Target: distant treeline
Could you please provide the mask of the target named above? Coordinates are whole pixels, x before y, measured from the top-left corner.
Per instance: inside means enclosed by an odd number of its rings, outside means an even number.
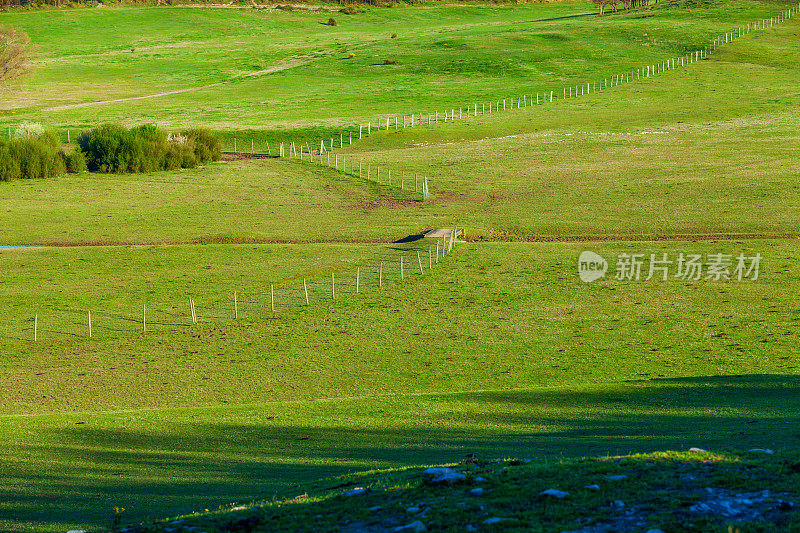
[[[421,3],[428,0],[291,0],[283,4],[278,2],[267,2],[262,0],[127,0],[0,0],[0,10],[12,7],[27,7],[31,8],[40,7],[94,7],[102,5],[148,5],[152,6],[190,4],[225,5],[231,4],[258,7],[274,7],[278,9],[292,10],[294,4],[317,4],[377,6],[410,5]],[[509,4],[517,4],[550,1],[554,0],[476,0],[476,3]],[[456,3],[471,3],[471,0],[456,0]]]

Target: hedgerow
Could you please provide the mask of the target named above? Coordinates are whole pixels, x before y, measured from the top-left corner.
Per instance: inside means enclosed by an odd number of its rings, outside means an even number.
[[[17,136],[10,140],[0,140],[0,180],[40,178],[52,177],[65,173],[65,157],[62,151],[60,142],[52,132],[46,130],[41,133]]]
[[[219,139],[209,130],[197,128],[188,130],[179,134],[169,134],[153,125],[142,125],[130,129],[114,124],[106,124],[80,134],[78,141],[79,149],[85,154],[88,170],[98,172],[121,173],[149,172],[159,170],[172,170],[180,168],[192,168],[198,165],[220,159],[221,147]]]

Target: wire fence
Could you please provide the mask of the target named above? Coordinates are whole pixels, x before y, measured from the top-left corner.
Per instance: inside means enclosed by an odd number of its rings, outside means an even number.
[[[682,55],[594,80],[503,98],[496,98],[481,102],[463,103],[439,110],[407,114],[390,113],[342,131],[327,138],[285,141],[281,142],[250,138],[238,138],[234,135],[222,137],[222,150],[226,153],[263,157],[292,158],[326,165],[338,169],[338,161],[332,164],[331,156],[334,151],[372,134],[373,130],[377,132],[450,122],[533,106],[547,105],[589,95],[691,65],[706,58],[718,48],[754,31],[767,30],[794,17],[800,9],[800,3],[773,17],[758,20],[739,27],[716,37],[707,45]],[[388,186],[406,189],[405,184],[411,184],[396,172],[392,181],[392,170],[389,164],[375,165],[374,175],[371,167],[365,170],[362,162],[356,174],[355,159],[350,159],[350,169],[347,174]],[[414,192],[420,194],[423,201],[431,198],[429,177],[416,176]],[[69,129],[63,129],[58,131],[63,141],[72,142],[80,132]],[[341,163],[344,170],[348,161],[343,155]],[[12,126],[8,125],[8,137],[12,137]],[[385,172],[381,181],[380,169]]]
[[[336,161],[332,163],[331,158],[334,151],[372,134],[373,130],[380,132],[457,121],[526,107],[547,105],[585,96],[689,66],[706,58],[718,48],[754,31],[765,30],[794,17],[800,9],[799,4],[774,17],[758,20],[739,27],[715,38],[707,45],[682,55],[597,79],[566,86],[487,101],[462,104],[441,110],[425,111],[413,114],[388,114],[360,125],[355,129],[348,129],[329,138],[312,141],[293,141],[277,142],[270,145],[269,141],[240,140],[235,137],[224,139],[223,148],[225,152],[284,158],[290,157],[311,162],[315,162],[340,169],[339,156],[334,154]],[[346,171],[348,160],[342,155],[341,166],[347,174],[388,186],[404,189],[407,182],[396,171],[394,183],[392,179],[392,170],[389,164],[375,165],[365,170],[362,159],[358,160],[359,167],[356,173],[356,158],[350,158],[350,170]],[[431,198],[429,177],[415,176],[415,193],[421,194],[423,201]],[[385,175],[382,183],[380,173],[382,168]]]
[[[177,295],[170,301],[154,301],[143,298],[140,303],[122,307],[98,301],[90,308],[51,305],[31,313],[27,316],[5,317],[0,328],[0,337],[7,341],[38,341],[69,338],[104,338],[185,329],[200,324],[226,323],[232,321],[265,317],[279,318],[284,311],[344,300],[360,293],[388,288],[424,276],[454,249],[456,230],[445,230],[444,236],[435,240],[420,238],[408,243],[399,243],[386,248],[384,253],[377,254],[355,265],[306,278],[297,278],[279,283],[267,284],[259,291],[240,291],[234,286],[224,288],[217,293],[196,296],[191,294]]]

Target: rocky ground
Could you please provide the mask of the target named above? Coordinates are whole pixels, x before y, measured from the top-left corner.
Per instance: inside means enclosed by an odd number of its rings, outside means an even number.
[[[271,503],[255,503],[135,526],[112,528],[125,533],[164,532],[268,531],[338,531],[350,533],[443,531],[547,531],[580,533],[706,531],[800,531],[800,454],[759,449],[736,453],[716,453],[694,448],[685,452],[663,452],[625,456],[553,460],[485,460],[470,454],[457,464],[437,467],[371,472],[324,480],[304,494],[289,500]]]

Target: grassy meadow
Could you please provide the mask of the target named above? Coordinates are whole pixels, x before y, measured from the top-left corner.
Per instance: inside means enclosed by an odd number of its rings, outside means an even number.
[[[708,481],[794,491],[797,485],[784,466],[797,461],[799,404],[797,343],[800,255],[797,246],[800,93],[799,18],[738,39],[695,65],[577,99],[370,136],[336,151],[349,161],[392,169],[393,178],[429,177],[433,199],[297,159],[227,160],[190,170],[133,175],[76,174],[53,179],[0,182],[2,245],[45,246],[40,249],[0,249],[0,442],[0,531],[108,531],[114,519],[129,523],[198,512],[203,530],[214,531],[230,515],[213,511],[256,501],[274,502],[274,528],[311,524],[334,531],[366,511],[335,496],[342,486],[390,487],[418,499],[413,474],[420,465],[457,463],[472,452],[487,460],[529,458],[535,475],[579,487],[574,475],[600,475],[580,458],[632,454],[635,469],[670,463],[697,466],[691,456],[666,453],[651,461],[635,454],[704,447],[720,468]],[[698,8],[659,7],[597,19],[589,2],[375,8],[347,16],[325,6],[308,9],[124,8],[44,10],[0,14],[0,23],[23,26],[38,46],[37,71],[22,84],[0,88],[0,125],[31,120],[74,129],[108,120],[179,128],[198,123],[246,140],[335,131],[383,114],[405,113],[511,96],[598,78],[695,49],[723,31],[785,9],[787,4],[731,0]],[[623,253],[762,255],[758,280],[616,280],[615,261]],[[404,240],[434,227],[463,227],[467,240],[430,270],[427,255],[436,240]],[[586,249],[604,256],[611,269],[603,280],[585,284],[577,277],[577,258]],[[557,532],[569,527],[564,508],[544,506],[520,519]],[[56,109],[61,106],[214,85],[165,97]],[[633,498],[640,484],[600,492],[602,498]],[[490,504],[509,513],[512,496],[498,491]],[[143,303],[155,314],[146,334],[138,322]],[[776,455],[755,460],[749,448],[771,448]],[[691,530],[695,526],[664,515],[662,523]],[[430,525],[466,525],[445,514]],[[189,298],[196,300],[200,323],[190,321]],[[96,320],[92,339],[85,325],[89,310]],[[303,279],[307,280],[312,305],[304,305]],[[726,531],[727,524],[708,522],[708,530]],[[38,340],[32,341],[32,317],[37,315]],[[234,290],[242,312],[233,318]],[[331,275],[337,280],[337,299],[330,292]],[[677,491],[677,476],[661,488]],[[408,269],[400,281],[399,257]],[[355,269],[363,290],[355,294]]]
[[[363,123],[380,115],[418,113],[571,85],[639,67],[707,45],[721,33],[778,11],[774,2],[738,0],[686,9],[662,9],[655,17],[636,12],[597,18],[591,3],[571,1],[500,6],[480,5],[365,8],[363,13],[347,16],[329,8],[288,11],[247,9],[169,8],[76,9],[3,14],[2,22],[26,29],[40,49],[34,76],[25,85],[0,89],[0,125],[32,120],[60,127],[81,127],[105,121],[150,122],[177,128],[198,124],[221,130],[289,130]],[[168,96],[65,109],[61,106],[144,96],[189,88],[200,89]],[[332,15],[339,26],[324,25]],[[395,65],[383,65],[386,59],[397,61]]]

